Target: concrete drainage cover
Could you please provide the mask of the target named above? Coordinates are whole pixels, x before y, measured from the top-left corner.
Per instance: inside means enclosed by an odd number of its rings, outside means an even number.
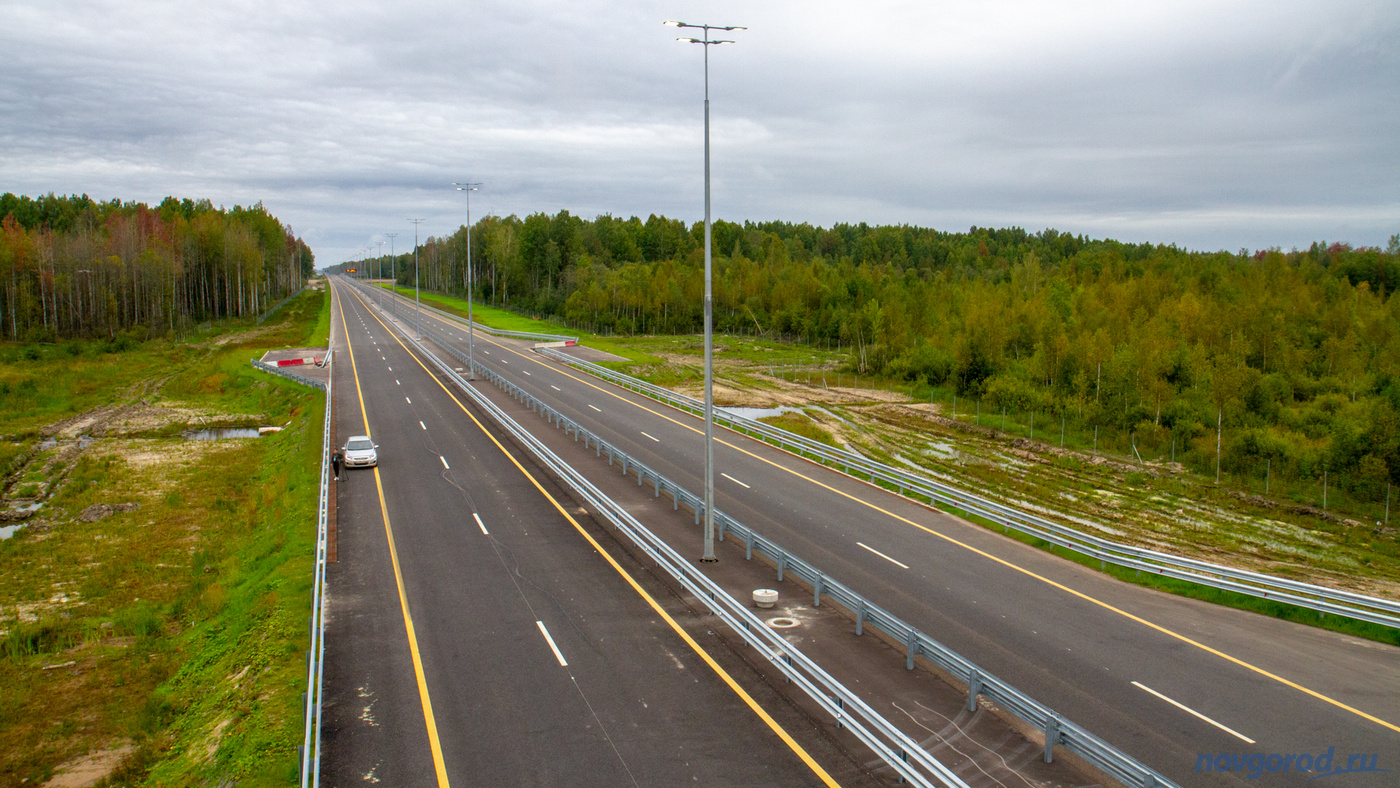
[[[794,618],[786,617],[776,617],[768,620],[766,623],[771,627],[780,629],[793,628],[798,626],[800,622]]]

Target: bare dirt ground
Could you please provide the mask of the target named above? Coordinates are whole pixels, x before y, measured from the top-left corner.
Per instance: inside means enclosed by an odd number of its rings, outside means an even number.
[[[813,367],[809,386],[804,368],[795,382],[768,375],[768,367],[743,361],[716,359],[715,402],[725,407],[796,408],[845,448],[965,489],[973,488],[1063,524],[1122,543],[1391,599],[1400,599],[1400,565],[1370,549],[1375,542],[1396,539],[1397,527],[1366,523],[1314,507],[1220,488],[1176,463],[1137,461],[1105,454],[1071,450],[951,418],[940,406],[911,402],[901,393],[836,385],[836,372]],[[696,366],[695,356],[659,353],[668,366],[690,370]],[[703,395],[700,383],[688,381],[669,388],[697,398]],[[852,383],[851,373],[842,373],[840,382]]]
[[[89,788],[108,776],[134,749],[129,743],[117,747],[103,750],[78,757],[57,767],[55,775],[43,784],[41,788]]]

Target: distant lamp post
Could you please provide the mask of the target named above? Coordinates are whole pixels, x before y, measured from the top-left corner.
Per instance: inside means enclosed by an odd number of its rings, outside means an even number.
[[[703,31],[701,38],[681,37],[676,40],[699,44],[704,48],[704,75],[705,83],[704,106],[704,243],[705,276],[704,299],[704,404],[705,426],[705,479],[704,502],[705,513],[703,562],[710,563],[718,561],[714,551],[715,526],[714,521],[713,400],[713,338],[710,169],[710,104],[708,88],[708,46],[734,42],[730,40],[713,40],[709,38],[711,30],[723,31],[747,30],[741,26],[694,25],[676,21],[667,21],[663,24],[684,29],[697,29]]]
[[[415,328],[416,338],[421,340],[421,305],[419,293],[418,229],[418,225],[427,220],[421,219],[407,219],[407,221],[412,222],[415,228],[414,257],[415,272],[414,276],[415,282]]]
[[[382,240],[378,242],[379,247],[379,251],[376,268],[376,280],[382,280],[383,245],[386,242]],[[379,296],[381,311],[383,311],[383,295],[382,284],[378,283],[375,285],[379,291]]]
[[[474,335],[472,311],[472,275],[471,252],[471,233],[472,225],[470,217],[470,192],[479,190],[480,182],[466,182],[458,183],[454,182],[454,186],[458,191],[463,192],[466,198],[467,234],[467,264],[466,277],[468,304],[468,321],[469,359],[467,371],[467,380],[474,380],[474,367],[473,344]]]
[[[396,315],[396,306],[397,302],[396,289],[397,284],[396,267],[396,257],[394,253],[394,243],[397,233],[385,233],[388,239],[391,247],[391,277],[392,281],[389,295],[391,300],[389,300],[391,313]]]

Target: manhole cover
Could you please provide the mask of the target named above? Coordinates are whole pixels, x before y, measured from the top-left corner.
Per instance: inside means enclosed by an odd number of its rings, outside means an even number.
[[[775,617],[766,622],[770,627],[777,628],[792,628],[798,626],[799,622],[795,619],[787,617]]]

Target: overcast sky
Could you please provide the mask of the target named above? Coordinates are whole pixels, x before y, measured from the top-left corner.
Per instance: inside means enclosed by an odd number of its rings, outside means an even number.
[[[260,201],[310,243],[322,265],[340,262],[398,232],[397,249],[412,245],[412,218],[423,218],[422,236],[450,233],[465,221],[465,202],[449,183],[467,178],[485,183],[472,202],[473,214],[553,212],[702,218],[703,47],[677,42],[665,19],[749,26],[711,52],[713,211],[717,219],[920,224],[946,230],[1012,225],[1212,249],[1306,246],[1316,239],[1382,246],[1400,227],[1400,5],[1396,0],[1049,2],[566,2],[555,0],[264,2],[0,0],[0,190],[32,195],[54,192],[156,202],[169,193],[229,206]]]

